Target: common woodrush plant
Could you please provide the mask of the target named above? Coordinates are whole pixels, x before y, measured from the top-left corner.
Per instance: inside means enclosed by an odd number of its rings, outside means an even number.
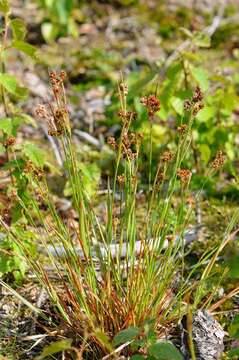
[[[79,345],[86,357],[99,359],[110,353],[115,354],[120,351],[131,356],[136,350],[129,346],[133,339],[143,339],[146,325],[150,321],[150,328],[158,339],[165,337],[165,329],[169,330],[186,315],[207,303],[206,298],[213,296],[205,286],[218,256],[233,235],[232,231],[238,221],[239,211],[235,213],[227,227],[225,235],[220,244],[206,252],[190,273],[185,271],[185,234],[193,215],[195,203],[201,194],[201,190],[191,198],[190,190],[191,170],[185,166],[191,145],[191,136],[193,123],[197,114],[203,107],[203,95],[201,89],[197,86],[191,98],[184,102],[184,112],[177,130],[177,148],[173,154],[169,149],[162,152],[158,164],[156,176],[152,176],[150,163],[148,174],[148,189],[144,195],[147,206],[142,207],[139,192],[140,185],[138,168],[142,135],[131,130],[131,125],[137,116],[136,112],[129,110],[127,106],[128,86],[122,78],[118,85],[118,93],[120,108],[118,115],[121,123],[121,132],[118,140],[112,137],[107,140],[115,153],[115,174],[113,179],[108,179],[108,188],[104,214],[99,213],[85,188],[71,136],[70,118],[64,84],[66,76],[64,71],[59,72],[51,71],[50,76],[50,85],[52,93],[52,103],[38,106],[36,113],[39,119],[47,122],[49,135],[58,138],[64,155],[64,165],[72,191],[72,205],[77,214],[77,224],[70,220],[64,220],[57,211],[53,196],[48,188],[47,176],[43,164],[37,165],[30,161],[25,164],[24,173],[28,181],[27,191],[23,193],[18,188],[15,195],[25,218],[19,220],[18,227],[31,230],[32,241],[44,251],[45,255],[33,256],[25,242],[24,233],[9,226],[1,216],[0,223],[7,233],[12,242],[21,248],[22,255],[42,287],[46,289],[60,319],[81,340]],[[155,114],[160,110],[160,102],[155,93],[141,98],[141,105],[146,108],[149,122],[153,123]],[[220,150],[208,169],[206,176],[210,177],[223,165],[225,158]],[[194,281],[194,273],[201,268],[201,278]],[[152,132],[149,141],[151,143],[149,159],[152,159]],[[53,279],[51,275],[53,270],[57,280]]]

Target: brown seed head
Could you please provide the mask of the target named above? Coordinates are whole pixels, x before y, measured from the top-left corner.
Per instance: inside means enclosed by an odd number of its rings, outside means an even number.
[[[165,174],[161,171],[160,170],[157,174],[157,176],[156,183],[159,184],[163,183],[164,182],[166,178]]]
[[[204,104],[200,102],[196,103],[195,103],[193,107],[193,115],[196,116],[199,111],[204,108]]]
[[[187,203],[190,207],[194,207],[196,205],[196,201],[195,197],[192,196],[188,197],[187,202]]]
[[[120,221],[118,217],[114,217],[112,221],[113,230],[116,231],[118,226],[120,223]]]
[[[188,99],[184,101],[184,110],[186,111],[190,111],[192,106],[191,100]]]
[[[140,100],[141,104],[142,104],[146,107],[148,111],[148,115],[151,117],[157,112],[160,110],[160,102],[158,98],[154,95],[151,95],[143,97]]]
[[[137,112],[131,111],[126,111],[120,110],[119,112],[118,110],[118,115],[124,123],[126,121],[136,120],[137,116]]]
[[[115,138],[111,136],[111,138],[110,136],[107,140],[108,145],[109,145],[115,150],[117,148],[117,144]]]
[[[118,175],[117,178],[119,185],[122,186],[125,184],[125,175]]]
[[[216,156],[211,165],[213,169],[217,170],[222,167],[225,161],[225,157],[222,151],[221,150],[217,152]]]
[[[122,82],[119,84],[120,93],[121,91],[125,97],[128,93],[128,85],[126,83]]]
[[[3,145],[5,145],[3,146],[7,148],[14,145],[16,141],[16,138],[12,136],[8,137],[5,141]]]
[[[171,242],[174,240],[174,235],[171,234],[166,236],[166,241],[167,239],[170,243]]]
[[[193,95],[192,101],[195,103],[200,102],[202,101],[204,97],[201,89],[198,85],[195,89],[195,91]]]
[[[65,80],[67,75],[65,71],[63,70],[61,70],[59,76],[62,81],[64,81]]]
[[[186,133],[187,129],[187,125],[185,124],[183,124],[177,128],[177,130],[180,135],[184,135]]]
[[[164,163],[170,162],[173,158],[174,155],[173,154],[171,151],[164,151],[162,155],[160,157],[161,161],[166,162]]]
[[[191,178],[192,174],[192,172],[190,170],[186,169],[178,169],[177,171],[177,175],[180,179],[183,184],[188,184]]]
[[[38,105],[35,111],[36,115],[41,118],[47,118],[49,117],[49,113],[47,111],[45,106],[43,105]]]

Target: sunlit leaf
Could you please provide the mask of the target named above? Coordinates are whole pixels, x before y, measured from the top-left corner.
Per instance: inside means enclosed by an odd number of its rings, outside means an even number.
[[[163,342],[159,342],[150,346],[148,350],[149,355],[153,356],[155,359],[160,360],[183,360],[183,356],[182,355],[172,343],[167,341],[161,341]]]
[[[26,97],[27,93],[27,89],[19,86],[17,81],[15,77],[12,75],[8,74],[0,73],[0,84],[10,93],[18,97]]]
[[[19,40],[16,40],[12,42],[12,47],[13,47],[18,50],[24,53],[32,58],[36,58],[36,47],[23,41]]]
[[[126,329],[119,332],[114,338],[114,345],[117,346],[121,344],[125,343],[129,341],[131,341],[136,338],[139,334],[139,328],[135,327],[130,327]]]
[[[196,34],[193,41],[196,46],[203,48],[209,48],[211,45],[211,40],[210,36],[202,32]]]
[[[198,83],[202,89],[204,91],[206,91],[208,89],[209,85],[209,79],[208,74],[206,70],[200,67],[196,67],[191,64],[189,67],[191,73],[194,78]]]
[[[36,358],[36,360],[41,360],[46,358],[57,353],[67,350],[71,349],[72,344],[72,340],[70,339],[67,339],[63,340],[57,341],[45,347],[42,352],[41,355]]]
[[[12,30],[14,40],[23,40],[25,37],[27,32],[26,27],[26,26],[23,20],[16,18],[10,21],[10,26]]]
[[[197,120],[199,120],[201,122],[207,122],[209,119],[214,117],[216,112],[216,108],[207,106],[205,107],[201,110],[198,112],[197,116]]]
[[[0,144],[0,155],[4,154],[5,150],[6,150],[4,146]]]
[[[59,30],[56,26],[51,23],[47,22],[46,22],[42,24],[41,27],[42,34],[44,38],[47,42],[52,42],[56,37],[58,33],[58,29]]]
[[[0,120],[0,130],[2,130],[5,134],[10,135],[12,132],[12,119],[10,118],[3,118],[1,119]]]
[[[199,147],[201,158],[206,164],[207,164],[210,159],[211,155],[211,151],[209,146],[206,144],[200,144]]]
[[[45,152],[34,144],[29,142],[25,142],[23,146],[23,153],[37,166],[42,167],[44,166],[45,158]]]

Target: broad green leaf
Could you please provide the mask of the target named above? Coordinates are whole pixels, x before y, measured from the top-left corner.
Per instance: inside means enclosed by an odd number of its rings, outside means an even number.
[[[130,85],[129,99],[134,98],[137,93],[138,95],[141,91],[140,89],[144,88],[145,87],[154,79],[157,74],[157,72],[156,70],[152,70],[143,77],[144,78],[138,79],[138,76],[136,81]]]
[[[41,31],[44,38],[46,42],[52,42],[56,37],[58,33],[58,28],[54,25],[52,23],[46,22],[41,25]]]
[[[45,162],[45,152],[34,144],[29,142],[25,142],[25,143],[23,146],[23,152],[36,166],[43,167]]]
[[[236,315],[229,327],[228,329],[229,335],[233,338],[239,339],[239,315]]]
[[[183,115],[184,109],[184,104],[183,100],[177,97],[172,97],[171,100],[171,104],[174,109],[175,110],[177,114],[182,115]]]
[[[0,130],[2,130],[5,134],[10,135],[12,134],[12,119],[10,118],[3,118],[1,119],[0,120]]]
[[[10,93],[18,97],[26,97],[27,93],[27,89],[19,86],[17,81],[15,77],[12,75],[1,73],[0,74],[0,85],[1,85]]]
[[[23,122],[23,118],[19,116],[15,116],[17,117],[9,118],[4,118],[0,119],[0,130],[2,130],[5,134],[9,135],[13,135],[16,136],[19,125]]]
[[[36,58],[36,47],[21,40],[16,40],[12,42],[12,47],[13,47],[18,50],[24,53],[34,59]]]
[[[196,34],[193,41],[196,46],[203,48],[209,48],[211,45],[211,40],[210,36],[204,33],[201,32]]]
[[[26,27],[26,26],[23,20],[16,18],[10,21],[10,26],[12,30],[14,40],[23,40],[25,37],[27,32]]]
[[[207,122],[209,119],[214,117],[216,112],[216,108],[207,106],[205,107],[201,110],[198,113],[196,117],[200,122]]]
[[[121,344],[125,343],[129,341],[131,341],[136,338],[139,334],[139,328],[135,327],[130,327],[126,329],[119,332],[114,338],[114,345],[117,346]]]
[[[207,164],[210,159],[211,155],[211,151],[209,146],[206,144],[200,144],[199,147],[200,152],[201,156],[201,159]]]
[[[145,360],[145,357],[142,355],[137,354],[133,355],[130,359],[131,360]]]
[[[0,0],[0,12],[5,13],[3,14],[8,14],[10,13],[10,9],[8,0]]]
[[[163,342],[159,342],[150,346],[148,350],[148,354],[154,357],[155,359],[160,360],[183,360],[183,356],[182,355],[172,343],[168,341],[161,341]]]
[[[41,355],[36,358],[36,360],[41,360],[46,358],[57,353],[67,350],[71,349],[72,344],[72,340],[70,339],[67,339],[63,340],[57,341],[45,347],[42,352]]]
[[[94,335],[101,344],[111,352],[113,351],[113,348],[110,341],[109,337],[99,329],[97,329],[94,331]]]
[[[190,65],[189,68],[191,73],[194,78],[198,83],[204,92],[205,91],[208,89],[209,85],[209,79],[208,74],[206,70],[202,68],[193,66],[194,65]]]

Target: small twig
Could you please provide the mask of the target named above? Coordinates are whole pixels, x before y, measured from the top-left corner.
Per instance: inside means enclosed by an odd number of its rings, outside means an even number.
[[[130,341],[129,341],[123,344],[116,349],[111,353],[103,357],[102,360],[106,360],[110,358],[112,356],[113,356],[122,351],[122,350],[133,342],[133,340],[132,340]]]
[[[214,17],[210,26],[206,27],[201,31],[202,33],[211,37],[216,31],[221,24],[222,21],[225,8],[225,1],[222,1],[217,13],[215,17]],[[180,56],[182,52],[188,48],[191,45],[192,41],[191,39],[188,39],[182,43],[175,50],[166,60],[165,62],[163,71],[164,71]]]
[[[224,303],[224,302],[233,297],[239,293],[239,287],[237,287],[227,294],[222,298],[210,307],[209,311],[212,312],[215,310]]]

